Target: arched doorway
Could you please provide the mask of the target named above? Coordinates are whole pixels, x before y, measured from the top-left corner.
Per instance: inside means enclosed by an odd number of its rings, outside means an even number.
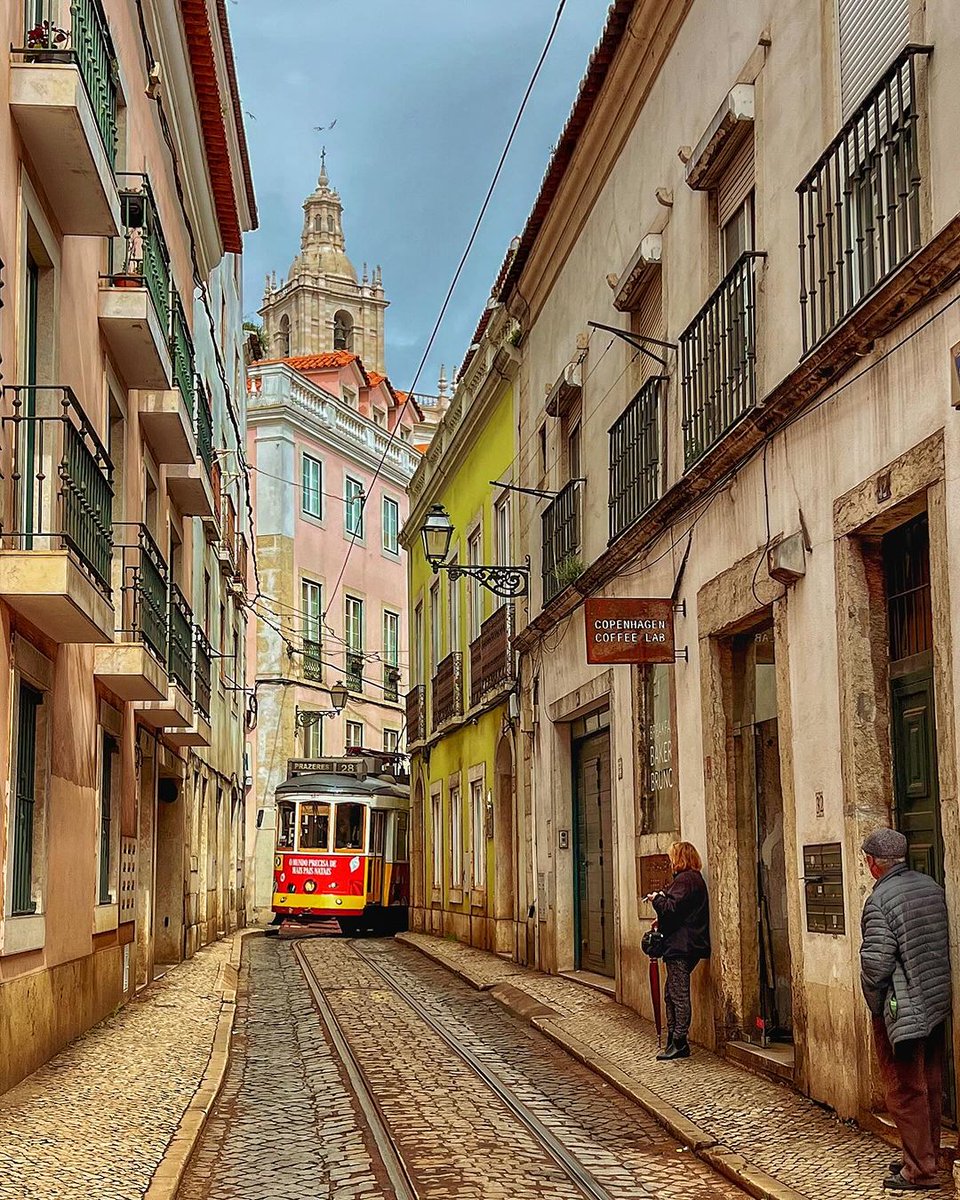
[[[496,945],[497,952],[507,952],[513,955],[515,950],[516,896],[516,832],[514,790],[514,761],[511,740],[504,735],[498,743],[494,765],[495,783],[494,798],[494,916],[497,924]]]

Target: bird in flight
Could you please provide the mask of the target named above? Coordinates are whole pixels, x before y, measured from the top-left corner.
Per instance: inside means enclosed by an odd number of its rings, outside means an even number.
[[[334,119],[329,125],[321,126],[317,126],[313,127],[315,132],[322,132],[328,130],[332,130],[335,126],[338,119]]]

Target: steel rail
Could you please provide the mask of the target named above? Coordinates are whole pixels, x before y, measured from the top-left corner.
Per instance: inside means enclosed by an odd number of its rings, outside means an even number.
[[[495,1072],[491,1071],[472,1051],[462,1044],[402,985],[393,978],[375,961],[375,957],[363,952],[356,941],[350,941],[351,948],[366,965],[383,979],[413,1010],[512,1112],[568,1177],[591,1200],[614,1200],[611,1195],[582,1164],[577,1158],[570,1154],[559,1140]]]
[[[421,1200],[416,1186],[394,1143],[386,1119],[361,1066],[346,1040],[339,1022],[299,944],[294,943],[293,950],[335,1051],[338,1055],[371,1132],[376,1148],[393,1189],[397,1200]]]

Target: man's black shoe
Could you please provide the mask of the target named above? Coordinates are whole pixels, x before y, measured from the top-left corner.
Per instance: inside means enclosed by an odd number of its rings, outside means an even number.
[[[883,1188],[892,1191],[927,1191],[938,1190],[939,1184],[935,1182],[926,1184],[912,1182],[906,1179],[899,1170],[883,1180]]]

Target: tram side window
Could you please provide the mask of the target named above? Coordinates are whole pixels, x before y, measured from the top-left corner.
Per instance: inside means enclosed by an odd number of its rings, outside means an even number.
[[[361,850],[363,846],[363,816],[364,806],[356,803],[343,803],[337,805],[335,836],[335,850]]]
[[[299,846],[301,850],[329,850],[329,828],[330,808],[328,804],[312,803],[303,803],[300,808],[300,841]]]
[[[408,859],[408,814],[404,812],[397,812],[396,818],[394,861],[405,863]]]
[[[291,804],[282,804],[278,806],[279,826],[277,841],[277,849],[292,850],[294,845],[294,810]]]

